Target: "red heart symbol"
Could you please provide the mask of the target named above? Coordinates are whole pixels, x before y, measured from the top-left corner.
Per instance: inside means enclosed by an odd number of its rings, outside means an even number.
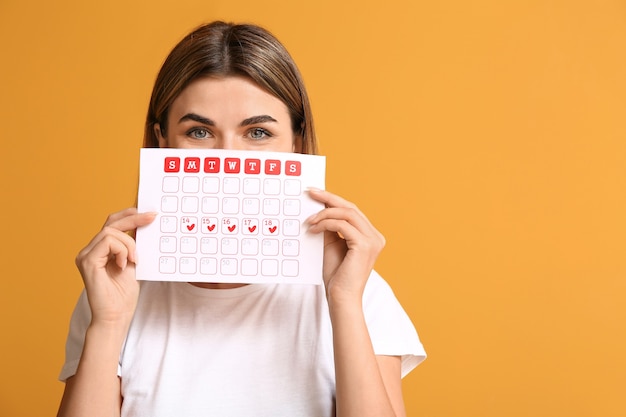
[[[249,227],[248,226],[249,232],[253,233],[251,232],[254,232],[256,229],[256,224],[255,226]]]
[[[187,229],[190,231],[194,229],[195,225],[196,224],[189,224],[191,225],[187,225]]]
[[[213,231],[215,228],[215,224],[211,225],[208,225],[208,229],[209,231]]]
[[[233,232],[235,230],[236,226],[237,225],[231,225],[233,226],[228,226],[228,228],[229,232]]]
[[[275,226],[269,228],[270,233],[274,233],[276,231],[277,227]]]

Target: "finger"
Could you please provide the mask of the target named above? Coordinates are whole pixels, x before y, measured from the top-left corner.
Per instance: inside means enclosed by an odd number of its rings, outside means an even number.
[[[136,229],[137,227],[144,226],[151,223],[156,217],[158,213],[152,212],[145,213],[136,213],[121,217],[113,221],[107,226],[124,232],[128,232]]]
[[[118,217],[118,219],[110,223],[110,225],[104,226],[102,230],[97,234],[77,256],[77,261],[82,258],[83,258],[101,241],[111,234],[115,234],[127,244],[132,244],[134,248],[134,238],[125,233],[126,232],[133,230],[140,226],[146,225],[153,221],[157,214],[150,212],[148,213],[138,213],[127,215],[125,217],[113,215],[109,217]],[[135,262],[135,254],[133,249],[130,253],[131,261]],[[132,209],[127,209],[126,212],[132,212]],[[120,214],[121,212],[116,213]]]
[[[128,247],[122,244],[117,244],[122,242],[116,241],[111,244],[109,248],[109,252],[114,258],[116,263],[121,270],[125,269],[128,263],[129,259],[129,254],[134,252],[134,250],[130,251]]]
[[[100,239],[96,240],[90,249],[81,253],[76,262],[85,269],[97,268],[106,266],[113,257],[116,265],[124,270],[127,265],[128,261],[134,262],[132,254],[135,252],[135,242],[130,236],[118,230],[107,228],[106,233],[102,234]]]
[[[334,232],[335,235],[343,236],[348,247],[352,249],[361,248],[358,250],[363,250],[374,253],[379,253],[384,247],[386,242],[384,236],[374,229],[371,234],[364,234],[350,223],[344,220],[338,219],[325,219],[310,227],[309,232],[318,233],[323,231],[328,232]],[[337,239],[325,243],[331,243]]]
[[[135,207],[131,207],[120,211],[110,214],[107,218],[103,226],[104,227],[108,226],[112,223],[120,219],[137,213],[137,209]]]
[[[307,190],[310,196],[310,197],[319,202],[324,203],[328,207],[344,207],[353,208],[358,210],[357,206],[353,203],[339,196],[328,191],[315,188],[310,188]]]
[[[362,246],[373,239],[377,237],[373,234],[367,235],[363,233],[357,228],[349,222],[344,220],[331,218],[332,219],[325,219],[313,225],[308,230],[313,233],[328,232],[334,232],[338,239],[342,237],[350,247],[358,246]]]
[[[367,224],[373,227],[373,226],[365,214],[353,203],[337,195],[327,191],[314,188],[309,188],[309,195],[317,201],[321,202],[325,204],[327,208],[343,208],[347,209],[352,210],[364,219]],[[311,216],[308,220],[312,221],[315,216]]]
[[[305,220],[309,225],[309,231],[313,233],[318,233],[322,231],[329,231],[334,232],[347,241],[351,247],[360,246],[369,241],[372,246],[381,249],[385,246],[385,238],[358,209],[352,208],[327,208]]]
[[[358,240],[357,236],[364,236],[358,230],[347,221],[338,219],[324,219],[310,225],[309,232],[313,233],[332,232],[337,238],[341,237],[347,241],[350,240]]]
[[[133,238],[124,232],[109,226],[107,226],[101,230],[79,254],[77,258],[77,262],[87,258],[94,253],[94,249],[97,247],[102,247],[103,242],[109,242],[112,240],[118,240],[131,249],[129,250],[131,261],[134,262],[135,257],[134,252],[135,242]],[[108,257],[108,253],[104,255],[100,254],[100,256],[104,256]]]
[[[357,209],[352,207],[348,208],[326,208],[310,217],[305,221],[311,225],[313,225],[327,219],[332,219],[343,220],[354,226],[363,233],[369,235],[373,234],[375,230],[374,226],[369,221],[365,215]]]

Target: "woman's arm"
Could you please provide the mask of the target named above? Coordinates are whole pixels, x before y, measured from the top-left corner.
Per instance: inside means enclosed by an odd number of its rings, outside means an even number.
[[[405,413],[401,387],[400,357],[375,356],[364,315],[362,301],[365,285],[376,260],[385,244],[385,239],[355,205],[329,192],[314,189],[310,191],[311,197],[325,204],[325,209],[308,219],[311,233],[325,232],[324,269],[324,279],[333,331],[336,379],[337,417],[381,417],[388,416],[403,417]]]
[[[145,225],[153,221],[155,217],[153,213],[138,214],[135,208],[130,208],[109,216],[103,228],[77,256],[76,262],[84,282],[92,318],[86,332],[82,355],[75,375],[68,379],[57,417],[104,417],[119,416],[121,409],[120,381],[117,375],[120,352],[134,313],[139,292],[139,285],[135,277],[135,241],[127,232],[135,230],[139,226]]]
[[[375,356],[363,315],[361,306],[339,306],[338,302],[336,307],[331,307],[331,319],[333,327],[336,381],[337,409],[337,416],[389,416],[404,417],[405,413],[401,387],[400,357],[391,356]]]
[[[91,326],[87,330],[83,352],[76,374],[67,380],[57,417],[82,416],[86,417],[97,416],[120,416],[121,406],[120,380],[117,373],[120,352],[124,337],[122,326]]]

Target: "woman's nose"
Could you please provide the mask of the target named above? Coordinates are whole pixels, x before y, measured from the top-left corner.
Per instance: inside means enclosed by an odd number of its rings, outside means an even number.
[[[216,142],[216,149],[233,150],[240,150],[242,149],[240,141],[236,140],[235,135],[229,135],[225,136],[220,136]]]

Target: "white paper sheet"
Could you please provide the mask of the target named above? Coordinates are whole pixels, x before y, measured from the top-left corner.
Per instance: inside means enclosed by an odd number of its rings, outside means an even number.
[[[310,187],[325,189],[325,157],[292,153],[196,149],[171,149],[143,148],[140,157],[140,176],[138,196],[138,211],[143,212],[153,211],[159,213],[154,222],[137,230],[137,278],[141,280],[229,283],[295,283],[322,284],[323,234],[308,234],[305,219],[323,209],[323,205],[311,199],[306,191]]]

